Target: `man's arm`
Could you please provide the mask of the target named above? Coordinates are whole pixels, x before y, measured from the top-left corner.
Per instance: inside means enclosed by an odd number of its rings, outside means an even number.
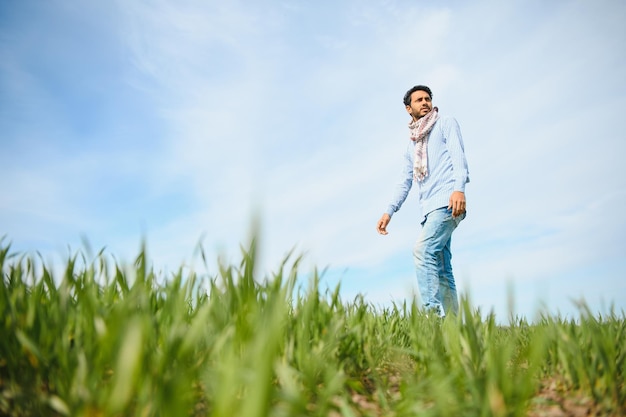
[[[406,199],[412,186],[413,178],[413,164],[412,147],[410,143],[406,151],[403,159],[403,163],[400,181],[397,183],[392,200],[385,213],[381,217],[377,224],[377,232],[384,235],[388,234],[386,228],[390,221],[393,214],[399,210]]]
[[[451,161],[453,170],[454,182],[454,190],[450,197],[448,208],[452,210],[453,218],[466,211],[465,184],[469,182],[469,176],[468,167],[465,155],[463,142],[459,124],[454,118],[449,118],[444,134],[446,138],[446,144]]]

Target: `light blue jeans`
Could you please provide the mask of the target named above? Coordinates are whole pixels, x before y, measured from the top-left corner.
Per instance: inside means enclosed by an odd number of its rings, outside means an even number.
[[[456,287],[451,264],[451,236],[453,232],[466,215],[466,212],[453,219],[451,209],[443,207],[427,214],[421,224],[422,228],[413,250],[418,286],[424,309],[444,317],[446,313],[458,314],[458,301]]]

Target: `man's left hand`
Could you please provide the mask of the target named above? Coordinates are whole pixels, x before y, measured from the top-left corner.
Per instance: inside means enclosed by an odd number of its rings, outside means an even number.
[[[466,202],[464,193],[459,191],[455,191],[451,194],[449,202],[448,209],[452,209],[452,217],[456,217],[460,215],[466,211]]]

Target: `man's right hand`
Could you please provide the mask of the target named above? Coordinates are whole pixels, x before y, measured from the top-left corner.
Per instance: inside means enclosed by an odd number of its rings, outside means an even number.
[[[386,235],[388,234],[386,228],[389,223],[391,219],[391,217],[386,213],[385,212],[380,219],[377,224],[377,230],[379,234]]]

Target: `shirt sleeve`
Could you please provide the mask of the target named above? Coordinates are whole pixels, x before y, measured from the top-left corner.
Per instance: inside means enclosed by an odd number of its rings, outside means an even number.
[[[446,145],[452,163],[454,182],[454,191],[465,192],[465,186],[470,180],[468,166],[465,155],[463,142],[460,128],[458,122],[453,118],[448,118],[444,128],[444,135],[446,139]]]
[[[386,212],[390,217],[399,210],[406,199],[412,186],[413,180],[413,159],[411,151],[412,150],[411,146],[408,146],[403,159],[402,170],[400,177],[400,179],[396,185],[392,200],[387,209]]]

